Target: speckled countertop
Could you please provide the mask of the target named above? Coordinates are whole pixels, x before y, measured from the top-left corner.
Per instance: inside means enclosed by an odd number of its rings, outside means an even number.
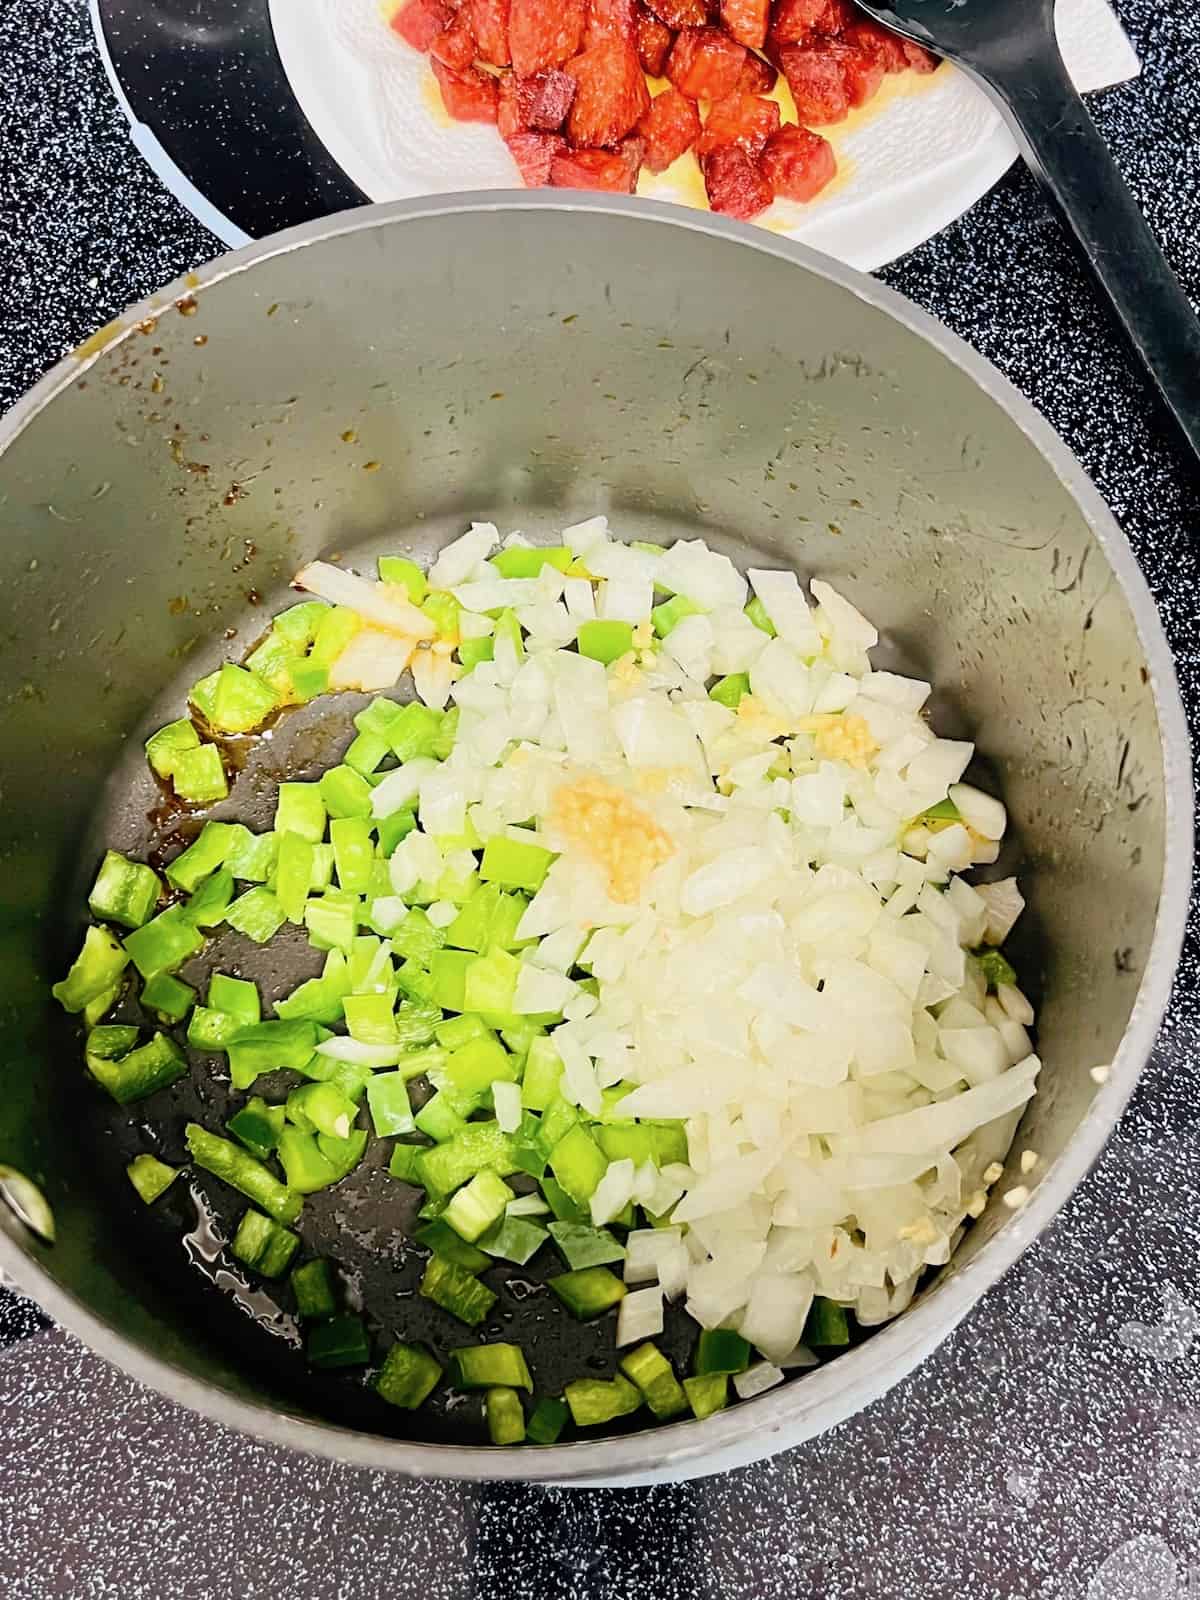
[[[1200,1588],[1200,947],[1195,917],[1174,1002],[1149,1071],[1102,1162],[1049,1233],[911,1381],[833,1435],[757,1467],[694,1484],[646,1490],[569,1492],[409,1483],[281,1454],[226,1433],[132,1385],[0,1288],[0,1572],[4,1600],[252,1600],[503,1597],[507,1600],[770,1600],[911,1597],[915,1600],[1197,1600]],[[0,11],[0,398],[7,405],[64,351],[122,307],[218,250],[133,153],[93,48],[83,0],[9,0]],[[883,274],[994,360],[1041,408],[1080,456],[1129,534],[1163,612],[1194,726],[1200,703],[1196,624],[1200,496],[1027,177],[1016,172],[948,232]],[[1093,112],[1193,298],[1200,301],[1200,7],[1195,0],[1118,0],[1145,67],[1142,79],[1096,99]]]

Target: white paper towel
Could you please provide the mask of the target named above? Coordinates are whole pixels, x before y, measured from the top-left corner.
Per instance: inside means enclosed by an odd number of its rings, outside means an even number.
[[[452,191],[514,187],[518,181],[511,159],[493,127],[452,123],[444,114],[427,59],[411,49],[386,26],[389,7],[378,0],[270,0],[271,19],[281,57],[297,100],[316,133],[342,168],[373,200],[384,201]],[[945,66],[929,77],[905,74],[887,78],[880,96],[827,133],[837,150],[840,178],[810,205],[777,202],[759,221],[860,268],[875,268],[938,232],[990,188],[1017,155],[1011,137],[986,97],[957,72]],[[1105,0],[1059,0],[1056,17],[1061,48],[1077,87],[1086,92],[1122,81],[1138,73],[1137,57]],[[685,204],[704,205],[702,185],[691,161],[681,164],[686,176],[643,174],[639,192]]]

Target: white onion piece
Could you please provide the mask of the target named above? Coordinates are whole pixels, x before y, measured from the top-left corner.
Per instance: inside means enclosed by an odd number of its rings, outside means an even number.
[[[777,634],[802,656],[815,656],[821,648],[821,639],[796,575],[792,572],[751,569],[748,573],[750,582]]]
[[[371,914],[372,922],[375,928],[382,936],[387,937],[391,935],[407,915],[408,908],[404,900],[398,896],[379,896],[372,901]]]
[[[491,1084],[491,1089],[497,1124],[503,1132],[512,1133],[519,1128],[522,1118],[521,1088],[519,1084],[499,1079]]]
[[[740,1333],[769,1361],[775,1364],[792,1353],[800,1339],[815,1295],[815,1286],[807,1272],[793,1275],[763,1274],[757,1278],[739,1324]]]
[[[305,566],[293,580],[293,587],[312,593],[331,604],[347,606],[369,623],[404,635],[410,640],[432,639],[436,632],[434,624],[393,585],[385,585],[370,581],[325,562],[317,561]]]
[[[352,637],[336,658],[329,671],[329,690],[357,689],[366,692],[376,692],[393,687],[408,666],[415,650],[415,641],[406,635],[386,632],[375,628],[364,628]]]
[[[1031,1026],[1035,1019],[1034,1009],[1026,997],[1018,987],[1002,983],[997,990],[998,1002],[1009,1019],[1023,1026]]]
[[[571,979],[532,963],[523,963],[517,981],[512,1009],[520,1014],[558,1013],[579,993],[578,985]]]
[[[590,1199],[590,1211],[593,1224],[598,1227],[610,1222],[622,1212],[632,1196],[635,1169],[632,1160],[626,1159],[611,1162]]]
[[[401,1047],[397,1045],[374,1045],[339,1036],[324,1041],[317,1045],[316,1052],[330,1059],[364,1067],[375,1068],[394,1066],[399,1063],[402,1053]]]
[[[490,523],[474,523],[467,532],[444,547],[428,573],[430,588],[441,590],[449,589],[465,582],[499,542],[498,530]]]
[[[984,938],[987,943],[998,947],[1006,940],[1024,908],[1025,902],[1015,878],[1010,877],[993,883],[978,885],[976,890],[987,905],[988,915]]]
[[[948,797],[957,807],[963,819],[974,831],[990,841],[997,841],[1003,838],[1007,823],[1006,807],[1001,802],[968,783],[957,783],[950,786]]]
[[[733,1376],[733,1386],[739,1397],[744,1400],[750,1399],[776,1386],[784,1381],[785,1374],[781,1368],[767,1361],[762,1361]]]
[[[663,1291],[657,1286],[635,1290],[626,1294],[619,1304],[615,1342],[618,1347],[642,1342],[661,1333],[663,1329]]]
[[[449,655],[436,650],[416,650],[411,659],[412,676],[418,698],[426,705],[434,709],[442,709],[446,706],[457,670]]]
[[[422,782],[438,770],[438,763],[430,758],[418,757],[389,772],[372,791],[372,815],[377,818],[386,818],[399,810],[408,808],[416,801]]]

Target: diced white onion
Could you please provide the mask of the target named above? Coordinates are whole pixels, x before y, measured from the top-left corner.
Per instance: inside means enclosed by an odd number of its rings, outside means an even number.
[[[619,1303],[616,1334],[616,1343],[618,1347],[639,1343],[656,1336],[663,1331],[663,1292],[658,1286],[631,1291]]]
[[[762,1361],[752,1365],[744,1371],[733,1376],[733,1386],[739,1397],[744,1400],[752,1398],[782,1383],[786,1374],[781,1368],[768,1361]]]
[[[522,1105],[520,1084],[498,1079],[491,1087],[496,1119],[501,1131],[508,1133],[514,1132],[519,1128],[522,1118]]]

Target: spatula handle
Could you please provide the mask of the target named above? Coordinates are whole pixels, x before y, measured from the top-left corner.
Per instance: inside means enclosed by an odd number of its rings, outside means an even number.
[[[1051,23],[1041,52],[1008,61],[1002,51],[971,65],[1009,124],[1030,168],[1065,219],[1095,277],[1192,448],[1200,461],[1200,321],[1144,218],[1073,85],[1055,41]]]

